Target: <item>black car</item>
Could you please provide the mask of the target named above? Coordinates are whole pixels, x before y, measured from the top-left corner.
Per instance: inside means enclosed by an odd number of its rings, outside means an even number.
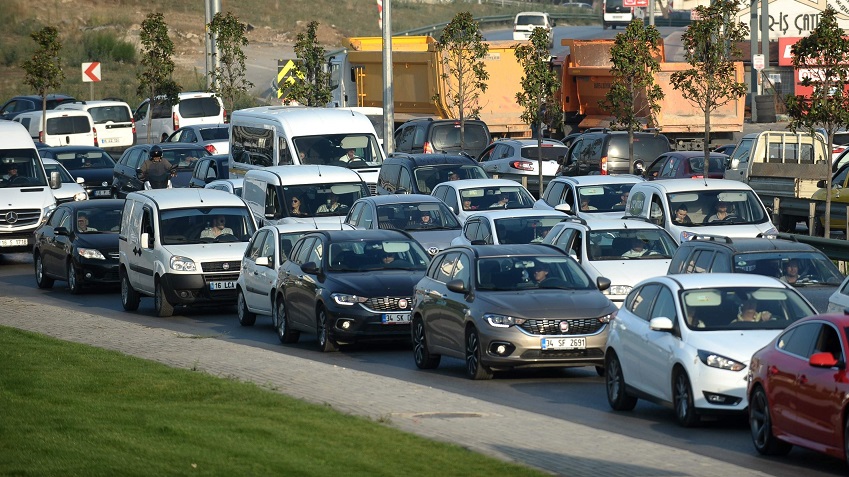
[[[491,143],[491,137],[488,127],[482,120],[466,120],[463,129],[463,139],[461,143],[460,121],[451,119],[443,120],[435,120],[431,118],[418,118],[406,122],[397,128],[394,134],[395,152],[399,152],[415,154],[419,153],[430,154],[440,153],[447,154],[467,154],[475,158],[479,156],[487,145]]]
[[[83,186],[91,199],[100,198],[110,198],[114,167],[116,163],[109,153],[101,148],[90,146],[69,146],[51,147],[44,145],[37,148],[42,158],[52,158],[59,162],[76,178],[83,178],[84,182]]]
[[[11,120],[19,114],[30,111],[41,111],[43,104],[43,97],[36,95],[27,95],[23,96],[16,96],[7,101],[0,109],[0,119]],[[70,96],[59,94],[47,94],[46,109],[51,110],[64,103],[74,102],[77,100]]]
[[[51,288],[56,280],[68,280],[69,291],[74,294],[80,293],[86,285],[117,285],[119,281],[118,237],[124,200],[106,199],[105,200],[69,202],[59,205],[49,217],[47,222],[35,231],[33,258],[36,282],[39,288]]]
[[[627,131],[614,131],[603,129],[584,133],[575,139],[561,165],[557,175],[574,176],[596,174],[624,174],[630,172],[629,155],[629,140]],[[634,137],[634,153],[635,167],[646,167],[654,161],[658,156],[671,150],[671,144],[666,136],[652,132],[635,132]]]
[[[378,176],[375,195],[398,194],[430,194],[437,184],[451,180],[468,179],[486,179],[487,175],[483,168],[471,157],[459,155],[437,154],[412,154],[395,152],[385,159]]]
[[[114,168],[111,189],[111,196],[117,198],[125,198],[128,193],[144,190],[144,182],[138,178],[142,165],[148,158],[152,144],[140,144],[127,149]],[[195,163],[200,159],[211,155],[203,147],[187,144],[174,143],[170,144],[159,144],[163,152],[163,158],[176,167],[177,176],[169,178],[173,188],[187,187],[194,171]]]
[[[203,188],[213,181],[220,179],[230,179],[229,166],[229,156],[226,154],[217,154],[202,158],[196,161],[192,175],[189,180],[188,187],[193,188]]]
[[[297,343],[301,332],[316,333],[318,347],[322,352],[334,351],[341,345],[364,341],[410,341],[410,314],[414,285],[423,277],[430,257],[420,244],[405,232],[392,230],[336,230],[314,232],[304,236],[294,244],[292,252],[279,268],[274,303],[275,322],[280,340],[284,343]]]

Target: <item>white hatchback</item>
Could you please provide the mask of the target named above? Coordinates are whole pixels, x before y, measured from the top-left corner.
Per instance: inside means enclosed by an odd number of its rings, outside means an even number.
[[[515,210],[501,210],[477,213],[468,217],[464,225],[462,234],[451,241],[451,245],[494,244],[518,244],[541,243],[549,231],[559,222],[566,218],[563,214],[556,211],[543,211],[531,209],[519,209]]]

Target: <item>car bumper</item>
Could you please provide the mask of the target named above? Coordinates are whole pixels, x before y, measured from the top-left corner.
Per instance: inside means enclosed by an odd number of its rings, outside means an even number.
[[[82,282],[86,284],[116,284],[120,283],[119,274],[119,261],[116,257],[115,259],[100,260],[90,259],[80,259],[75,265],[77,269],[77,275]]]
[[[85,189],[90,199],[111,198],[111,188],[108,184],[105,186],[93,186],[85,185]]]
[[[218,303],[235,304],[237,295],[235,284],[238,278],[238,274],[217,275],[189,274],[166,274],[161,277],[163,289],[170,304],[178,305],[188,305]],[[232,282],[233,288],[213,290],[209,285],[214,282]]]
[[[7,253],[11,253],[32,252],[34,243],[33,231],[37,228],[33,225],[31,229],[25,232],[20,232],[5,234],[0,234],[0,254]]]
[[[531,335],[515,327],[503,328],[496,328],[484,323],[479,329],[479,333],[483,352],[483,363],[487,366],[498,369],[526,367],[561,367],[584,366],[604,366],[604,349],[609,331],[609,326],[605,325],[596,334],[588,335]],[[584,349],[553,350],[543,350],[542,343],[543,338],[584,338],[586,345]],[[503,344],[506,349],[503,353],[500,350]]]
[[[373,312],[357,306],[345,307],[333,305],[326,308],[328,321],[332,324],[331,333],[332,339],[339,343],[352,343],[360,341],[410,341],[411,335],[411,329],[409,321],[401,323],[386,323],[383,319],[384,312]]]
[[[698,370],[690,377],[694,400],[694,406],[702,413],[730,413],[743,412],[747,409],[748,403],[746,396],[747,384],[747,370],[733,371],[710,367],[699,362]]]

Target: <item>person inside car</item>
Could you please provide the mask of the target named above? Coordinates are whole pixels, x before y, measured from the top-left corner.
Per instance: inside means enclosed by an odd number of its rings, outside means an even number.
[[[681,204],[675,209],[675,214],[672,219],[674,224],[681,225],[692,225],[692,221],[688,214],[688,209],[686,204]]]
[[[799,264],[797,259],[792,259],[787,261],[784,265],[783,270],[784,272],[779,279],[787,283],[792,284],[796,283],[800,279],[799,270]]]
[[[290,215],[295,217],[299,217],[308,216],[307,212],[302,211],[301,206],[302,208],[302,202],[298,196],[292,196],[290,200],[291,204]]]
[[[550,268],[547,264],[543,263],[537,263],[532,270],[529,277],[531,282],[536,285],[539,286],[543,281],[547,279],[550,272]]]
[[[707,223],[726,220],[733,215],[729,211],[729,203],[722,201],[716,202],[715,210],[717,211],[712,215],[707,218],[706,221]]]
[[[771,313],[768,311],[757,312],[757,300],[751,299],[740,305],[739,312],[736,319],[732,321],[732,323],[745,322],[769,321],[771,317]]]
[[[214,239],[221,235],[232,235],[233,233],[232,229],[226,227],[226,218],[223,216],[218,216],[213,219],[211,226],[207,228],[201,232],[200,238],[210,238]]]
[[[79,214],[77,218],[77,227],[78,231],[83,233],[93,231],[97,231],[97,229],[89,226],[89,219],[87,215],[83,214]]]

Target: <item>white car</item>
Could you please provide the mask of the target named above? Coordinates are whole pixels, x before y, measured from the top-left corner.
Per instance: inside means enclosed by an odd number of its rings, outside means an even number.
[[[849,276],[847,276],[835,291],[829,298],[826,313],[844,313],[844,310],[849,309]]]
[[[462,179],[437,184],[431,194],[446,203],[455,213],[462,224],[472,214],[488,211],[511,209],[529,209],[533,207],[534,199],[530,192],[520,184],[508,179]]]
[[[233,194],[237,196],[241,197],[244,182],[244,178],[231,178],[227,179],[217,179],[210,182],[205,185],[204,188],[211,189],[222,190]]]
[[[52,191],[57,204],[72,201],[80,201],[89,199],[88,194],[83,186],[85,180],[81,177],[75,179],[65,167],[59,162],[53,159],[47,158],[42,159],[45,170],[49,178],[52,172],[58,172],[61,180],[61,187]]]
[[[602,292],[615,304],[620,308],[627,295],[635,284],[647,278],[665,275],[678,245],[672,236],[663,229],[647,222],[631,220],[598,220],[588,221],[575,217],[571,217],[556,224],[541,242],[556,246],[574,257],[594,281],[599,277],[605,277],[611,280],[611,286]]]
[[[512,37],[513,41],[529,40],[532,33],[536,28],[542,28],[547,30],[549,38],[549,48],[553,48],[553,28],[555,24],[550,18],[548,13],[540,12],[520,12],[515,16]]]
[[[714,413],[741,413],[747,409],[747,368],[754,352],[765,346],[790,324],[802,318],[816,313],[812,305],[791,286],[774,278],[756,275],[717,273],[661,276],[639,282],[627,297],[612,323],[605,354],[605,377],[608,401],[613,410],[626,411],[635,408],[638,397],[673,408],[677,424],[686,427],[697,425],[702,415]]]
[[[520,209],[516,210],[499,210],[474,214],[468,217],[464,225],[462,234],[451,241],[452,245],[490,244],[518,244],[541,243],[549,231],[558,223],[566,218],[563,214],[556,211],[542,211],[531,209]]]
[[[627,213],[625,208],[630,191],[635,184],[645,182],[643,178],[635,175],[624,174],[617,175],[557,176],[549,182],[541,198],[534,203],[534,208],[542,210],[555,210],[576,215],[584,220],[607,219],[620,219]]]

